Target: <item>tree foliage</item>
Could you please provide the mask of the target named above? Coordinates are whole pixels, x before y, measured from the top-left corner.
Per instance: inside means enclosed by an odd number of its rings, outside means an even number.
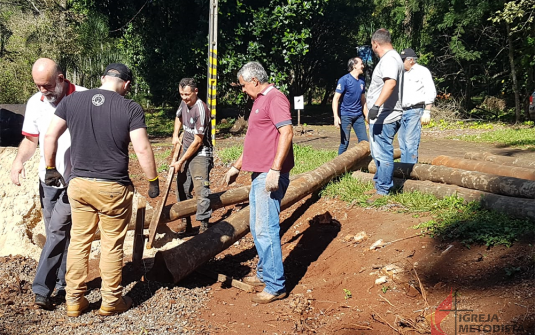
[[[246,61],[259,60],[268,71],[271,81],[289,95],[306,95],[309,102],[318,101],[325,103],[332,95],[337,79],[346,73],[345,64],[349,58],[357,55],[357,47],[369,45],[370,36],[377,28],[384,27],[392,32],[394,46],[399,50],[408,47],[415,49],[420,57],[419,61],[431,69],[440,92],[450,94],[463,103],[466,113],[472,117],[485,115],[483,100],[489,96],[505,99],[508,108],[517,107],[516,120],[520,121],[529,93],[534,89],[533,72],[535,52],[535,0],[498,1],[462,0],[270,0],[261,2],[253,0],[220,0],[218,22],[218,104],[241,104],[246,100],[244,94],[230,86],[237,80],[236,72]],[[41,0],[0,0],[0,102],[23,102],[34,90],[30,75],[30,66],[36,58],[46,56],[58,60],[72,80],[87,87],[95,87],[104,68],[109,62],[121,61],[130,66],[135,76],[133,98],[147,106],[174,105],[178,103],[177,84],[182,77],[194,77],[199,81],[200,94],[204,96],[206,84],[209,0],[139,0],[125,1],[63,0],[56,2]]]

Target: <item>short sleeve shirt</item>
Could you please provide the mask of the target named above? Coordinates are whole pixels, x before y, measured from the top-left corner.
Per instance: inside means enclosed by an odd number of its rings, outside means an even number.
[[[396,50],[390,50],[383,55],[374,70],[372,75],[372,79],[368,90],[366,98],[368,109],[372,108],[379,96],[384,86],[384,80],[388,79],[392,79],[396,80],[396,87],[390,96],[379,109],[378,117],[374,121],[370,121],[370,123],[376,123],[380,124],[385,123],[391,123],[400,120],[402,115],[401,98],[401,84],[404,70],[401,58]]]
[[[248,121],[248,128],[244,142],[242,169],[246,171],[257,172],[267,172],[271,169],[277,150],[280,135],[278,128],[292,124],[290,109],[290,104],[286,96],[272,85],[270,85],[258,95],[254,102]],[[281,173],[287,173],[293,168],[294,164],[293,148],[290,145],[290,149],[283,163]]]
[[[184,133],[183,140],[183,151],[187,150],[194,140],[195,135],[203,135],[203,141],[201,146],[197,151],[196,156],[202,156],[213,157],[213,147],[211,141],[211,121],[207,106],[201,99],[197,99],[194,105],[190,107],[183,101],[182,101],[176,114],[176,117],[181,119],[183,126]]]
[[[100,89],[93,89],[70,95],[61,102],[56,110],[56,115],[65,120],[71,135],[71,146],[72,168],[71,179],[77,177],[97,178],[114,181],[124,184],[131,184],[128,174],[128,165],[129,161],[128,148],[130,141],[130,132],[140,128],[146,128],[144,114],[140,105],[133,101],[125,98],[116,92]]]
[[[24,120],[22,130],[23,135],[31,137],[38,137],[40,154],[40,158],[38,174],[41,181],[45,181],[46,167],[44,156],[44,138],[55,111],[57,107],[47,101],[43,94],[39,92],[31,97],[27,102]],[[55,165],[58,172],[67,180],[71,171],[70,147],[71,143],[68,129],[58,140],[58,145]],[[76,91],[83,91],[87,89],[68,82],[67,96]]]
[[[361,98],[365,91],[365,81],[359,78],[355,78],[349,73],[339,79],[335,92],[341,94],[341,98],[340,111],[341,115],[356,116],[362,115],[362,107]]]

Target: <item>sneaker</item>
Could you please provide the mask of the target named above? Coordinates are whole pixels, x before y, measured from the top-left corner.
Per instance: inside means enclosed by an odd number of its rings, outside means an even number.
[[[252,297],[251,301],[255,303],[261,304],[265,304],[270,303],[274,301],[283,299],[287,297],[287,292],[284,292],[277,295],[273,295],[268,293],[264,291],[261,292]]]
[[[207,220],[202,220],[200,224],[199,230],[199,234],[204,233],[208,228],[208,220],[206,219]]]
[[[256,275],[251,275],[253,276],[248,276],[243,278],[242,281],[247,284],[254,286],[265,286],[265,283],[259,279]]]
[[[39,306],[39,308],[47,310],[51,310],[53,307],[53,306],[49,298],[50,297],[39,295],[40,294],[35,294],[35,299],[34,304],[38,306]]]
[[[122,313],[126,311],[132,307],[133,301],[130,297],[126,296],[123,296],[118,303],[114,306],[106,306],[102,304],[98,312],[99,315],[104,316],[109,316]]]
[[[89,303],[87,299],[88,298],[82,297],[77,303],[71,304],[67,301],[66,307],[67,315],[67,316],[72,317],[77,317],[81,315],[89,306]]]

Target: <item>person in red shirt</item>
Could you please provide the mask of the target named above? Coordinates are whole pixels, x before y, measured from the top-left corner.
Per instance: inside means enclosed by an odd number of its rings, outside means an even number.
[[[259,257],[256,276],[245,277],[244,281],[257,286],[265,285],[264,290],[253,297],[252,301],[256,303],[267,303],[287,297],[281,247],[279,219],[281,201],[289,184],[289,173],[294,165],[294,160],[292,144],[293,132],[289,101],[283,93],[267,82],[268,76],[261,64],[257,62],[249,62],[242,67],[237,76],[242,90],[252,98],[254,102],[248,121],[248,128],[245,139],[243,153],[226,174],[225,179],[227,185],[235,181],[241,169],[252,172],[252,182],[249,196],[250,212],[250,228]]]

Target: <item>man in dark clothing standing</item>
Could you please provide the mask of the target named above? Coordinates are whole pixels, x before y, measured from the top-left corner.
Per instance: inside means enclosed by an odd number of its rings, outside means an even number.
[[[99,89],[94,89],[70,95],[57,109],[45,137],[45,162],[47,167],[45,182],[48,186],[58,184],[60,176],[54,166],[58,138],[68,127],[71,135],[71,153],[72,169],[68,192],[72,213],[71,241],[67,258],[66,289],[67,315],[73,317],[79,316],[90,304],[85,297],[89,255],[94,234],[99,227],[101,234],[101,247],[100,270],[102,281],[102,301],[99,314],[105,316],[124,312],[132,306],[132,299],[126,296],[122,297],[122,285],[123,245],[132,212],[133,187],[128,174],[128,146],[131,141],[142,168],[150,183],[149,196],[153,198],[159,195],[158,177],[153,153],[148,139],[143,111],[140,105],[123,97],[130,88],[132,74],[124,64],[113,63],[107,67],[101,79],[102,85]]]
[[[179,90],[182,100],[181,104],[176,114],[175,125],[173,136],[173,144],[176,145],[179,141],[179,133],[183,127],[184,132],[182,154],[174,165],[175,169],[178,173],[177,180],[177,197],[178,202],[193,198],[191,191],[195,190],[197,205],[196,220],[200,222],[199,233],[203,233],[208,227],[208,223],[212,213],[209,197],[210,191],[210,181],[209,174],[213,167],[213,148],[210,138],[211,131],[210,114],[205,103],[198,98],[198,88],[195,80],[191,78],[183,78],[179,84]],[[179,230],[187,232],[192,229],[190,217],[183,219],[183,226]]]

